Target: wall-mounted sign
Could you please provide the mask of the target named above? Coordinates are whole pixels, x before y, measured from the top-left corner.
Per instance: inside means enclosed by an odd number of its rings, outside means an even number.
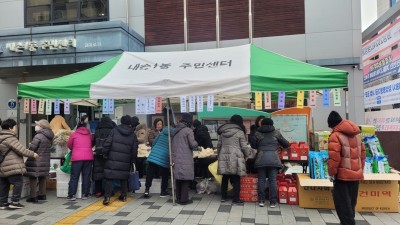
[[[8,108],[11,109],[15,109],[17,104],[15,99],[10,99],[8,102]]]
[[[50,40],[43,40],[38,42],[34,41],[19,42],[15,42],[7,43],[5,48],[12,52],[21,53],[25,51],[34,52],[36,52],[39,47],[43,50],[65,50],[69,48],[69,47],[76,48],[76,39],[54,39]]]

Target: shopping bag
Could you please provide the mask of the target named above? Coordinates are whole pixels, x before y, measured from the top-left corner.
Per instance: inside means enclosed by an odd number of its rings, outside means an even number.
[[[208,168],[210,172],[213,176],[215,178],[215,182],[220,186],[221,186],[222,179],[222,175],[220,175],[217,173],[218,167],[218,160],[214,162],[209,165]],[[233,188],[230,182],[228,182],[228,191],[232,190]]]
[[[135,191],[140,189],[141,185],[139,176],[139,172],[136,169],[136,168],[135,164],[132,164],[132,165],[128,180],[128,187],[129,191]]]
[[[72,154],[70,150],[65,156],[65,160],[63,165],[59,169],[65,173],[70,174],[71,172],[72,163],[71,160],[71,154]]]

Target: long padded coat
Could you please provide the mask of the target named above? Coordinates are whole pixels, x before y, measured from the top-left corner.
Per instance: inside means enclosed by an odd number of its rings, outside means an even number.
[[[43,128],[37,132],[30,144],[29,149],[35,152],[40,156],[36,159],[32,158],[28,158],[25,164],[27,171],[26,175],[30,177],[41,177],[49,175],[50,166],[50,149],[52,145],[52,141],[54,137],[52,130],[48,128]]]
[[[138,143],[137,138],[135,134],[134,129],[127,125],[121,124],[112,130],[109,136],[106,140],[103,146],[103,157],[105,158],[104,175],[105,179],[114,179],[123,180],[128,179],[130,170],[132,165],[136,160],[138,147]]]
[[[195,141],[193,131],[184,124],[179,122],[174,131],[174,135],[173,139],[171,143],[172,153],[172,160],[174,164],[174,178],[178,180],[194,180],[194,168],[193,153],[193,149],[197,148],[198,146],[197,142]]]
[[[99,138],[106,139],[109,135],[114,127],[113,121],[111,119],[108,121],[100,122],[95,132],[94,138],[95,142],[97,138]],[[98,155],[96,154],[94,158],[93,175],[93,179],[96,180],[100,180],[104,178],[104,172],[105,160],[102,155]]]
[[[223,125],[218,129],[219,139],[217,147],[218,155],[218,174],[223,175],[233,175],[246,176],[246,167],[245,158],[249,157],[251,153],[251,148],[247,146],[247,141],[244,133],[242,129],[237,125],[232,123],[228,123]]]

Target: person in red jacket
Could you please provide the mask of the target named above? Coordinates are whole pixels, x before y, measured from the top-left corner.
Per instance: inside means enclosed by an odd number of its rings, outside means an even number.
[[[93,160],[92,141],[92,137],[90,132],[87,128],[88,116],[83,116],[78,124],[76,131],[72,133],[69,139],[67,144],[72,153],[71,160],[72,163],[71,168],[71,174],[69,183],[68,194],[67,200],[72,201],[76,200],[75,196],[77,191],[79,178],[82,172],[82,199],[88,199],[90,192],[90,182],[92,167]]]
[[[333,193],[333,198],[336,210],[340,221],[342,225],[355,225],[355,207],[357,202],[359,181],[363,179],[363,169],[365,162],[366,152],[360,136],[360,129],[356,124],[349,120],[342,120],[341,116],[336,111],[332,111],[329,115],[328,120],[328,126],[333,129],[328,141],[328,150],[329,154],[328,165],[328,171],[334,184]]]

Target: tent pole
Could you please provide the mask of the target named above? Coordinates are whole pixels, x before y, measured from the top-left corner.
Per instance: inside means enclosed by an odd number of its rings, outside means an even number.
[[[167,107],[166,105],[167,113],[167,120],[168,138],[168,145],[169,149],[170,165],[171,181],[172,191],[173,203],[174,207],[176,205],[175,198],[175,183],[173,170],[174,164],[172,160],[171,142],[170,124],[170,100],[171,99],[167,98]]]
[[[18,97],[17,100],[17,107],[16,105],[17,113],[17,136],[19,139],[20,135],[20,124],[21,116],[20,107],[21,97]]]

